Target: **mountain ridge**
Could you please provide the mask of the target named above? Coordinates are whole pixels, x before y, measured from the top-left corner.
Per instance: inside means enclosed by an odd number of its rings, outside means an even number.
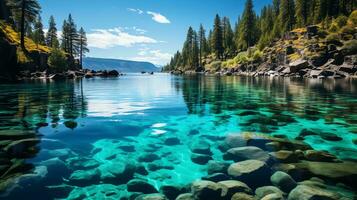
[[[143,72],[141,71],[150,72],[157,72],[161,70],[153,64],[149,62],[141,61],[136,61],[120,59],[110,58],[101,58],[91,57],[87,57],[83,59],[83,67],[89,69],[98,71],[99,70],[115,70],[126,73],[131,72]]]

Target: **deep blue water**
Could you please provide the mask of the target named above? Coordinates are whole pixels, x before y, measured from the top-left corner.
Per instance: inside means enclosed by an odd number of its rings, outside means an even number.
[[[31,82],[9,85],[0,85],[0,134],[11,131],[16,133],[35,130],[37,139],[42,139],[38,142],[36,150],[31,149],[23,162],[29,164],[38,172],[36,176],[20,180],[17,184],[28,189],[12,189],[8,198],[14,198],[23,195],[34,198],[38,191],[51,191],[43,195],[44,199],[63,195],[66,187],[55,189],[48,187],[69,183],[69,177],[78,167],[90,171],[95,169],[100,171],[101,176],[112,173],[113,168],[119,167],[129,160],[136,160],[141,156],[146,156],[148,152],[154,152],[162,158],[157,164],[163,166],[173,167],[151,172],[145,178],[158,188],[164,184],[187,184],[205,175],[203,167],[191,162],[189,146],[196,137],[223,136],[232,133],[244,133],[285,136],[290,139],[295,139],[303,129],[310,129],[319,132],[326,132],[339,137],[338,141],[327,140],[319,135],[306,136],[303,140],[315,149],[328,151],[341,159],[357,160],[357,145],[352,142],[357,136],[357,80],[307,80],[293,79],[201,76],[173,76],[166,74],[148,75],[130,74],[119,78],[97,79],[88,79],[60,82]],[[182,144],[174,146],[162,145],[164,139],[173,136],[179,138]],[[26,176],[25,170],[21,168],[20,172],[7,179],[11,180]],[[277,123],[261,122],[262,117],[275,118]],[[110,188],[105,181],[97,181],[96,186]],[[255,111],[253,115],[240,115],[245,111]],[[130,153],[122,146],[130,146],[135,149]],[[199,134],[193,137],[189,133],[196,130]],[[81,182],[75,187],[87,189]],[[47,166],[47,173],[43,173],[43,166]],[[68,198],[78,194],[72,191]],[[213,152],[213,156],[218,158],[218,152]],[[52,168],[48,161],[55,163]],[[10,187],[17,183],[10,182]]]

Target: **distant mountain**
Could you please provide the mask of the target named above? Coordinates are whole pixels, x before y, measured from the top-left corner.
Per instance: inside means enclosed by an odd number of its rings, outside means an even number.
[[[132,73],[145,71],[146,72],[159,72],[161,69],[157,67],[153,64],[149,62],[127,61],[129,60],[112,59],[87,57],[83,59],[83,64],[84,68],[98,71],[99,70],[115,70],[126,73]]]

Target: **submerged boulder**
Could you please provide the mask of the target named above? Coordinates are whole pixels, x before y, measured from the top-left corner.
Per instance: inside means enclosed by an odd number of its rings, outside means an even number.
[[[194,199],[199,200],[216,200],[221,198],[222,188],[216,183],[209,181],[197,181],[193,183],[191,187],[191,191],[194,197]]]
[[[259,160],[265,162],[267,162],[270,158],[269,154],[265,151],[257,147],[252,146],[249,146],[245,147],[241,147],[233,148],[227,151],[223,156],[224,159],[227,160],[234,160],[235,162],[247,160]]]
[[[224,181],[218,182],[218,185],[222,187],[222,197],[225,199],[231,199],[232,196],[236,193],[242,192],[243,193],[251,194],[252,192],[252,190],[244,183],[239,181],[233,180],[226,180],[228,181]]]
[[[155,187],[143,180],[137,179],[133,179],[127,183],[127,190],[130,192],[140,192],[145,194],[149,194],[156,193],[158,192]]]
[[[230,165],[228,169],[228,175],[237,180],[240,180],[246,183],[250,186],[257,187],[265,185],[269,183],[269,179],[271,172],[270,168],[265,164],[267,163],[257,160],[245,160],[247,161],[238,162]]]
[[[154,193],[156,194],[147,194],[141,195],[135,198],[135,200],[168,200],[168,198],[164,197],[166,196],[159,193]]]
[[[271,181],[273,184],[274,185],[278,187],[285,192],[289,193],[291,190],[297,186],[297,184],[293,178],[288,174],[284,172],[278,171],[271,176]]]
[[[278,194],[279,196],[283,196],[284,192],[282,192],[279,188],[272,186],[262,186],[264,187],[260,187],[255,190],[256,197],[257,199],[261,199],[266,196],[272,194]]]
[[[288,197],[288,200],[314,200],[318,199],[329,200],[335,200],[340,199],[340,196],[338,194],[325,190],[315,187],[313,187],[305,185],[300,185],[291,191]]]
[[[208,163],[209,160],[212,160],[212,157],[209,155],[201,154],[193,153],[191,156],[191,161],[195,163],[200,165],[204,165]]]

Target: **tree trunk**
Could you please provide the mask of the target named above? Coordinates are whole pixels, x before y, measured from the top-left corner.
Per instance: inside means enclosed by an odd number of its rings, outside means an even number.
[[[80,67],[82,70],[83,66],[82,64],[84,63],[82,63],[83,53],[83,41],[81,37],[80,46]]]
[[[20,33],[21,31],[21,43],[20,41],[22,49],[26,50],[25,49],[25,12],[26,4],[26,0],[24,0],[22,1],[21,16],[21,28]]]

